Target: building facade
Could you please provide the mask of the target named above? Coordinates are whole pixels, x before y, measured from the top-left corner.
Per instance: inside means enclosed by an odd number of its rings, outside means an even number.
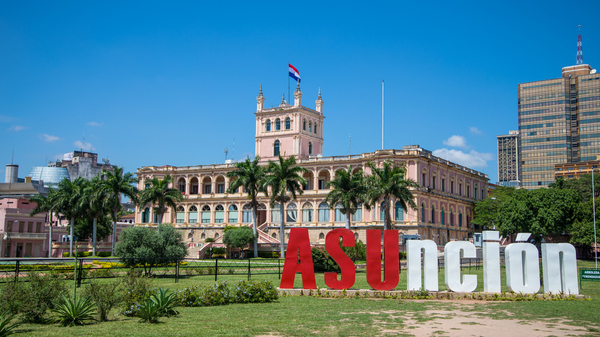
[[[519,132],[511,130],[508,135],[503,135],[497,136],[498,162],[498,185],[517,187],[519,183],[519,158],[518,154],[519,146]]]
[[[562,68],[562,78],[518,84],[518,105],[520,138],[519,153],[521,186],[528,189],[545,187],[554,181],[554,169],[556,164],[576,163],[595,159],[600,150],[600,75],[587,63]]]
[[[598,167],[600,167],[600,159],[599,159],[576,163],[555,164],[555,178],[562,177],[565,179],[579,179],[582,175],[586,174],[590,174],[593,172],[598,171]]]
[[[43,257],[47,256],[48,246],[48,237],[44,231],[44,226],[46,214],[29,215],[32,210],[36,207],[35,203],[29,202],[28,198],[22,197],[8,197],[4,198],[0,198],[0,257]]]
[[[301,105],[302,92],[296,87],[294,106],[283,101],[277,108],[265,109],[262,88],[257,98],[256,123],[256,153],[265,165],[280,154],[287,157],[295,155],[298,164],[309,171],[303,175],[307,182],[303,189],[303,195],[285,204],[286,234],[292,228],[308,228],[312,244],[324,244],[326,233],[332,229],[344,227],[346,219],[339,206],[328,204],[324,201],[330,189],[326,185],[336,174],[337,170],[345,170],[349,167],[369,174],[368,161],[380,166],[385,161],[406,165],[408,178],[418,182],[422,187],[413,190],[414,201],[418,205],[417,209],[404,209],[393,199],[392,206],[393,227],[403,234],[419,234],[424,239],[431,239],[441,245],[451,240],[465,240],[471,236],[473,229],[472,223],[474,202],[487,196],[488,177],[484,174],[437,157],[418,146],[406,146],[401,149],[382,150],[357,155],[322,157],[324,124],[323,101],[319,92],[314,110]],[[234,162],[219,165],[143,167],[137,170],[140,191],[145,188],[147,181],[155,177],[160,179],[170,174],[174,179],[173,187],[180,190],[185,198],[177,208],[168,210],[164,215],[163,222],[170,222],[183,231],[188,243],[197,242],[201,246],[206,238],[221,239],[225,226],[250,226],[252,222],[252,211],[246,195],[241,188],[234,193],[226,193],[230,182],[227,173],[234,169]],[[259,199],[260,204],[257,217],[259,226],[261,249],[270,250],[279,245],[280,205],[270,206],[269,199],[261,195]],[[366,242],[366,229],[382,229],[384,217],[380,203],[368,209],[363,204],[352,217],[352,229],[356,238]],[[136,210],[135,223],[151,226],[159,221],[151,205],[143,205]]]

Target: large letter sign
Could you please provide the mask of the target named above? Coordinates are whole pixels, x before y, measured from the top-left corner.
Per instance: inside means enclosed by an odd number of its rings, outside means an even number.
[[[575,249],[571,244],[565,243],[560,243],[556,244],[542,244],[542,261],[543,269],[544,293],[562,293],[578,295],[578,286],[576,258],[576,253]]]
[[[539,254],[538,250],[533,244],[527,243],[516,243],[508,245],[505,251],[506,275],[506,280],[508,291],[534,294],[540,290],[539,265]]]
[[[384,277],[382,282],[382,250],[380,230],[367,230],[367,280],[372,289],[386,291],[396,288],[399,281],[399,246],[397,230],[387,230],[383,231]],[[508,245],[505,250],[506,284],[509,291],[533,294],[540,291],[539,252],[535,245],[522,242],[528,240],[530,233],[518,233],[516,243]],[[556,244],[541,244],[542,255],[544,292],[579,295],[577,272],[576,252],[574,247],[566,242]],[[407,252],[407,290],[419,290],[438,291],[438,246],[433,240],[408,240],[406,244]],[[302,288],[307,289],[317,289],[308,228],[293,228],[290,232],[288,247],[280,284],[280,288],[293,288],[296,273],[302,273]],[[354,235],[352,231],[342,228],[332,230],[327,234],[325,247],[329,255],[340,266],[340,273],[326,272],[324,276],[325,285],[333,289],[349,289],[355,285],[356,270],[351,259],[345,254],[340,244],[344,247],[354,247]],[[470,241],[451,241],[444,246],[444,266],[445,284],[448,291],[463,292],[473,292],[477,287],[477,275],[461,275],[461,258],[476,258],[476,248]],[[495,231],[484,231],[482,248],[483,256],[483,288],[484,292],[501,293],[499,232]]]
[[[446,244],[444,252],[445,283],[448,290],[459,292],[473,292],[477,287],[477,275],[462,275],[462,281],[461,278],[461,250],[463,253],[463,257],[468,258],[476,258],[476,249],[473,243],[466,241],[453,241]]]
[[[429,291],[438,291],[437,247],[434,241],[430,240],[407,240],[407,286],[408,290],[417,290],[425,289]],[[424,286],[422,286],[421,277],[421,251],[424,250],[423,259],[423,280]]]
[[[380,246],[381,230],[367,230],[367,280],[372,289],[385,291],[394,289],[398,285],[399,279],[399,255],[398,234],[398,230],[384,230],[384,255],[385,273],[383,283],[381,280],[381,251]]]
[[[339,266],[341,270],[341,279],[337,281],[337,273],[333,272],[325,272],[324,279],[327,286],[333,289],[349,289],[355,284],[355,267],[352,261],[344,252],[340,246],[339,239],[342,238],[342,245],[345,247],[354,247],[355,243],[354,239],[354,235],[352,231],[344,228],[345,229],[335,229],[329,232],[326,237],[326,250]]]
[[[302,274],[302,278],[303,288],[308,289],[317,289],[315,277],[308,229],[304,228],[292,228],[290,232],[280,287],[283,288],[293,288],[295,275],[298,272]]]

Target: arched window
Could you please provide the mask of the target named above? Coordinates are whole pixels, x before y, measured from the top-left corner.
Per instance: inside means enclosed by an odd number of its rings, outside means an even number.
[[[266,131],[271,131],[271,122],[272,121],[268,120],[266,122]]]
[[[215,223],[223,223],[224,221],[224,208],[222,205],[218,205],[215,209]]]
[[[303,122],[303,130],[306,131],[306,119],[304,119]]]
[[[442,225],[445,225],[445,221],[444,208],[442,208],[441,211],[441,221]]]
[[[314,133],[317,134],[317,123],[315,123],[314,128]]]
[[[305,223],[309,223],[313,221],[313,213],[312,204],[307,202],[307,203],[304,204],[302,210],[302,222]]]
[[[271,236],[276,239],[277,237],[277,236],[276,232],[273,232]]]
[[[277,131],[281,130],[281,122],[279,118],[277,120],[276,118],[275,125],[275,130]]]
[[[381,221],[385,221],[385,204],[386,206],[385,202],[382,202],[380,206],[380,219]]]
[[[421,215],[421,221],[424,222],[426,221],[425,216],[425,208],[424,204],[422,204]]]
[[[276,140],[274,144],[274,156],[279,156],[280,154],[280,144],[279,140]]]
[[[190,193],[193,194],[198,194],[199,188],[198,178],[195,177],[191,179],[190,186]]]
[[[243,218],[242,221],[244,223],[250,223],[253,221],[252,218],[252,208],[250,204],[247,204],[243,206],[242,213]]]
[[[182,194],[185,194],[186,190],[186,186],[185,179],[183,178],[181,178],[178,180],[179,190]]]
[[[466,224],[465,222],[466,228],[469,228],[469,216],[467,213],[466,218]]]
[[[325,237],[324,233],[320,233],[319,236],[319,240],[324,240],[325,238]]]
[[[312,122],[309,122],[309,132],[312,132]]]
[[[142,213],[142,223],[147,223],[149,222],[150,212],[149,208],[147,206]]]
[[[450,222],[450,226],[454,226],[453,221],[453,211],[451,210],[449,222]]]
[[[291,128],[291,121],[289,117],[285,119],[285,128],[286,130],[290,130]]]
[[[297,220],[297,206],[295,203],[291,203],[287,206],[286,217],[286,222],[291,223],[296,222]]]
[[[462,213],[459,213],[458,218],[458,223],[459,227],[462,227]]]
[[[401,204],[398,200],[395,204],[395,220],[398,221],[403,221],[403,209]]]
[[[312,144],[313,143],[309,142],[308,149],[308,154],[311,155],[312,153]]]
[[[359,239],[359,235],[360,234],[356,233],[354,235],[355,240],[358,240]]]
[[[337,203],[335,207],[335,221],[338,222],[345,222],[346,220],[346,215],[342,213],[343,207],[341,203]]]
[[[178,206],[176,210],[176,223],[184,223],[185,221],[185,211],[183,206]]]
[[[189,214],[188,219],[189,217],[189,223],[197,223],[197,216],[198,218],[197,207],[195,206],[191,206],[189,209]]]
[[[277,204],[273,206],[271,213],[272,223],[279,224],[281,221],[280,205],[278,204]]]
[[[431,217],[430,221],[431,223],[435,223],[435,206],[433,205],[431,205]]]
[[[205,204],[202,208],[201,221],[203,223],[210,223],[211,217],[210,210],[211,212],[210,206],[206,205]]]
[[[352,215],[352,221],[354,222],[358,222],[362,221],[362,207],[363,207],[362,203],[359,203],[357,206],[356,212]]]
[[[321,222],[328,222],[329,220],[329,205],[325,202],[324,202],[319,205],[318,216],[318,221]]]
[[[228,215],[228,223],[237,223],[238,221],[238,209],[236,205],[230,205],[228,209],[229,210]]]
[[[217,239],[219,238],[219,233],[215,233],[214,238]]]
[[[205,239],[206,236],[205,233],[202,233],[201,235],[201,239]]]

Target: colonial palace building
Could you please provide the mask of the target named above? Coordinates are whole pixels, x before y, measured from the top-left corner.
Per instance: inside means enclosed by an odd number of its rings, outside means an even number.
[[[304,193],[285,205],[286,233],[292,228],[309,228],[311,244],[324,244],[326,233],[332,229],[344,227],[346,219],[338,206],[331,207],[324,201],[329,191],[326,185],[338,171],[350,167],[370,173],[366,164],[370,161],[380,166],[384,161],[406,164],[408,177],[422,186],[413,190],[414,201],[418,206],[418,210],[404,209],[395,200],[392,209],[393,225],[402,235],[419,234],[422,239],[431,239],[440,245],[452,240],[465,240],[472,236],[473,228],[470,222],[473,217],[474,202],[488,196],[488,175],[434,156],[431,152],[416,146],[406,146],[398,150],[392,149],[354,155],[322,157],[324,124],[323,103],[319,89],[315,110],[302,105],[302,93],[298,85],[294,94],[294,104],[290,105],[284,100],[276,108],[265,108],[262,87],[257,98],[255,152],[265,164],[279,156],[295,156],[299,165],[309,170],[304,176],[308,183],[303,187]],[[225,175],[234,168],[234,162],[219,165],[143,167],[137,170],[140,190],[144,188],[147,181],[154,177],[161,179],[166,175],[174,176],[174,184],[182,193],[184,198],[181,204],[165,213],[163,221],[171,223],[184,232],[184,237],[195,252],[201,251],[206,238],[215,238],[217,245],[221,240],[225,226],[252,226],[252,211],[246,194],[240,189],[235,193],[226,193],[230,181]],[[279,245],[280,205],[270,206],[268,198],[261,194],[258,216],[260,250],[275,250]],[[383,229],[382,208],[379,204],[369,210],[363,206],[353,215],[352,228],[356,238],[366,242],[366,229]],[[151,205],[144,205],[136,209],[136,224],[153,226],[158,220]]]

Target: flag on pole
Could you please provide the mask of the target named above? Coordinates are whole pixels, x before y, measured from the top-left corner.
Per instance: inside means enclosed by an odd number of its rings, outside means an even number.
[[[301,80],[298,70],[292,65],[291,64],[287,64],[289,65],[289,76],[296,80],[298,82],[302,81]]]

